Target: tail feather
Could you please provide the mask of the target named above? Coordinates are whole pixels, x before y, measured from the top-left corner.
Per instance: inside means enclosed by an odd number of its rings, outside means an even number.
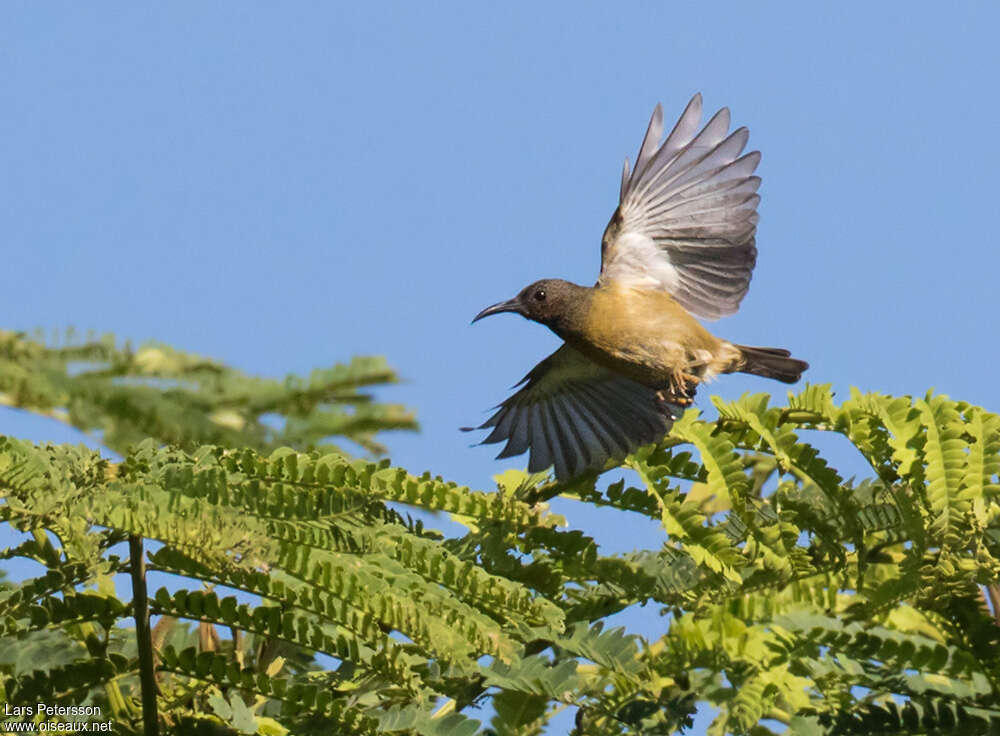
[[[742,357],[742,363],[736,370],[740,372],[774,379],[787,383],[795,383],[800,379],[802,374],[810,366],[806,362],[792,357],[788,350],[775,348],[734,345],[740,350]]]

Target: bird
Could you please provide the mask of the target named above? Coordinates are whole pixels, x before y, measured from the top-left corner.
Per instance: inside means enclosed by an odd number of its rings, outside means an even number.
[[[481,425],[463,430],[492,430],[480,444],[506,443],[497,460],[529,452],[528,472],[536,473],[552,467],[559,482],[602,471],[610,460],[620,461],[641,446],[662,440],[685,407],[692,405],[698,385],[722,374],[741,372],[794,384],[809,366],[784,349],[740,345],[712,335],[697,319],[713,320],[735,313],[748,290],[757,255],[756,240],[760,178],[754,174],[760,160],[759,150],[744,153],[750,134],[745,126],[730,132],[730,111],[722,107],[701,129],[702,96],[695,93],[665,140],[662,105],[656,105],[633,168],[626,157],[619,192],[619,202],[602,237],[600,275],[592,287],[551,278],[535,281],[512,298],[484,308],[472,321],[500,313],[515,313],[546,326],[564,341],[513,387],[517,390]]]

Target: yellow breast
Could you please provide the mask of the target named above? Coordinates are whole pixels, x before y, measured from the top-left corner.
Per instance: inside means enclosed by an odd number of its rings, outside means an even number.
[[[671,372],[696,363],[705,363],[718,353],[723,343],[713,336],[666,292],[634,289],[610,285],[593,289],[584,331],[586,345],[573,344],[599,362],[645,383],[654,384],[667,378]]]

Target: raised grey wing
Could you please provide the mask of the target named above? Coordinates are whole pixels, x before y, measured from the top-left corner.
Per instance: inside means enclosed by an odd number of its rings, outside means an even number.
[[[694,96],[666,139],[660,144],[663,128],[661,106],[656,107],[633,170],[625,162],[619,204],[603,236],[600,283],[618,282],[642,288],[667,290],[687,311],[712,320],[736,311],[748,288],[757,253],[755,245],[760,178],[753,175],[761,157],[758,151],[742,154],[748,140],[748,130],[742,127],[729,134],[729,109],[722,108],[699,132],[702,104],[700,94]]]
[[[610,458],[621,459],[640,446],[660,440],[673,423],[673,407],[661,400],[655,390],[618,375],[596,364],[564,343],[558,350],[535,366],[517,386],[523,386],[499,406],[497,411],[477,429],[493,429],[481,444],[507,442],[497,458],[504,458],[530,451],[528,470],[534,473],[553,466],[558,480],[568,480],[588,471],[600,471]]]

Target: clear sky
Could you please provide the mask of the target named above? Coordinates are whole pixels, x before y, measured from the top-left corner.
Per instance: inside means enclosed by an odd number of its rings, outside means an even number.
[[[422,432],[384,436],[395,463],[483,488],[491,487],[491,475],[526,460],[494,461],[495,448],[474,448],[457,427],[480,422],[518,379],[559,343],[545,328],[509,315],[468,325],[475,312],[543,276],[590,283],[598,276],[600,235],[615,205],[623,156],[634,157],[654,104],[662,102],[670,124],[694,92],[703,92],[707,113],[726,105],[763,155],[757,270],[741,312],[710,327],[737,342],[786,347],[812,364],[806,378],[837,389],[923,394],[929,388],[997,410],[998,189],[1000,114],[998,95],[1000,4],[984,1],[947,3],[519,3],[214,3],[116,4],[5,2],[0,7],[0,328],[75,327],[164,342],[270,376],[304,372],[364,353],[384,354],[406,382],[378,394],[416,409]],[[73,435],[47,422],[0,409],[0,434],[61,441]],[[750,390],[784,394],[784,385],[743,376],[721,378],[711,390],[728,399]],[[634,546],[633,529],[611,524],[601,536],[611,550]]]

